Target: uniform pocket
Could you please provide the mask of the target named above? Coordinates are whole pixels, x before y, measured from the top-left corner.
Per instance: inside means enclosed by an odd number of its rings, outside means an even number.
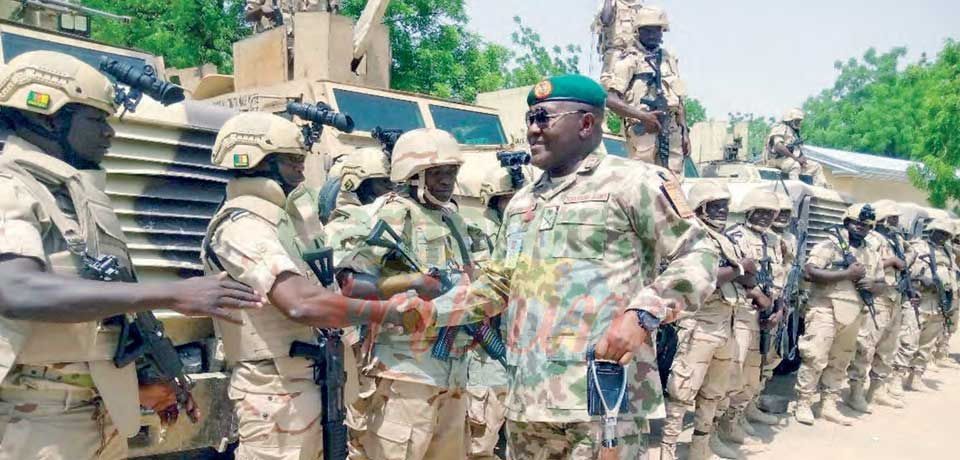
[[[490,393],[486,387],[467,387],[466,391],[468,395],[467,418],[471,424],[481,426],[486,423],[486,415],[488,400],[488,396]]]
[[[607,239],[606,229],[607,213],[606,197],[601,201],[589,201],[563,204],[557,213],[555,224],[551,231],[552,255],[557,258],[588,259],[599,259],[603,257]]]
[[[385,460],[404,460],[407,456],[408,447],[412,432],[412,427],[409,425],[389,420],[382,420],[381,424],[375,431],[374,441],[376,444],[374,451],[379,450],[381,455],[379,457]]]

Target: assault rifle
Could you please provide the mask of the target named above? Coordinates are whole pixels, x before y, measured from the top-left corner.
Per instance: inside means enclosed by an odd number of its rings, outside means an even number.
[[[313,380],[320,387],[322,411],[321,419],[323,456],[324,460],[344,460],[347,456],[347,428],[345,424],[346,412],[344,397],[344,388],[346,381],[346,374],[344,366],[344,351],[341,339],[342,331],[338,329],[319,329],[317,335],[317,345],[299,341],[292,342],[289,353],[290,357],[301,357],[313,361]]]
[[[772,297],[773,293],[774,283],[772,268],[772,260],[768,253],[768,243],[766,235],[761,234],[762,244],[762,257],[757,275],[757,283],[764,295]],[[759,348],[761,359],[761,378],[766,365],[766,357],[769,351],[770,341],[770,333],[766,326],[770,318],[781,308],[780,299],[776,299],[770,308],[759,311],[759,322],[760,326],[759,337]]]
[[[797,237],[796,256],[791,265],[783,290],[781,302],[786,311],[784,315],[784,320],[778,328],[777,333],[781,356],[788,360],[795,359],[797,350],[796,341],[799,335],[799,319],[800,283],[803,273],[803,268],[806,263],[806,242],[808,234],[804,229]],[[789,318],[789,331],[786,322]],[[791,344],[791,337],[794,342]]]
[[[650,53],[644,58],[647,63],[653,67],[653,74],[648,83],[653,85],[656,89],[656,93],[654,98],[641,98],[640,103],[644,104],[652,111],[659,111],[662,113],[657,117],[660,124],[660,129],[657,134],[657,161],[660,166],[665,168],[669,168],[669,133],[667,132],[669,121],[669,106],[666,97],[662,77],[663,49],[658,47],[657,51]],[[639,135],[645,134],[642,123],[634,126],[635,133]]]
[[[118,324],[121,330],[114,358],[115,367],[122,368],[142,358],[137,367],[138,379],[141,383],[172,383],[175,389],[177,404],[157,414],[164,424],[171,424],[178,418],[180,406],[185,410],[190,420],[195,423],[199,420],[199,411],[190,392],[193,383],[186,374],[178,353],[171,340],[165,336],[163,325],[150,310],[132,315],[132,319],[126,315],[118,315],[107,320],[111,323]],[[84,278],[102,281],[135,281],[134,274],[125,275],[116,256],[106,255],[95,258],[84,249],[80,253],[82,268],[81,273]]]
[[[828,231],[836,237],[842,253],[843,261],[833,263],[834,268],[847,269],[858,261],[850,250],[849,245],[846,240],[842,237],[838,226],[833,226]],[[857,286],[856,289],[859,296],[866,306],[869,312],[875,326],[879,331],[879,326],[876,317],[876,312],[874,295],[870,290]]]
[[[498,329],[494,325],[491,320],[459,326],[445,326],[439,328],[438,337],[431,350],[431,355],[437,359],[449,359],[455,338],[461,329],[465,330],[481,347],[489,356],[506,366],[506,347]],[[425,269],[403,242],[402,238],[384,220],[379,220],[375,225],[365,241],[372,246],[381,247],[389,250],[388,256],[395,253],[407,266],[417,272],[425,274],[440,283],[441,291],[446,292],[453,288],[455,284],[452,271],[435,267]]]
[[[954,294],[952,290],[947,289],[937,271],[935,250],[932,243],[928,241],[929,254],[927,262],[931,270],[931,276],[936,288],[938,296],[938,304],[940,313],[944,320],[945,325],[948,329],[952,329],[953,325],[950,315],[952,309]]]
[[[903,298],[910,299],[918,324],[922,324],[918,305],[914,304],[912,300],[918,297],[917,291],[913,288],[911,275],[909,270],[906,266],[899,271],[896,289]],[[877,230],[888,242],[894,252],[896,257],[905,262],[906,260],[904,249],[899,236],[896,232],[878,226]]]

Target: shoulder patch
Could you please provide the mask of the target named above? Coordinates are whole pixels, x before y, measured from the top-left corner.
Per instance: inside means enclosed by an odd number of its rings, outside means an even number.
[[[694,213],[686,201],[679,182],[675,178],[666,179],[665,181],[661,186],[661,191],[681,218],[687,219],[693,217]]]

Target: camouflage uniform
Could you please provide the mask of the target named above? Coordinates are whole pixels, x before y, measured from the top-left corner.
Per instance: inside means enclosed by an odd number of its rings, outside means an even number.
[[[656,97],[657,90],[654,80],[653,54],[634,40],[630,47],[621,53],[619,58],[607,62],[602,71],[600,82],[605,89],[615,91],[622,95],[624,102],[647,111],[649,107],[642,103],[640,99],[652,99]],[[682,120],[683,101],[687,94],[686,86],[679,76],[678,59],[667,48],[662,48],[663,58],[660,68],[668,110],[668,123],[663,127],[669,135],[669,169],[679,177],[683,177],[683,132],[688,129]],[[657,164],[657,134],[645,132],[642,124],[633,119],[626,119],[623,125],[626,135],[629,158],[651,164]]]
[[[232,364],[229,393],[238,419],[239,446],[235,452],[236,459],[268,459],[301,460],[322,458],[321,397],[319,387],[312,379],[312,362],[304,358],[289,358],[290,344],[297,340],[316,344],[316,331],[312,327],[291,320],[277,308],[267,302],[261,310],[246,310],[240,313],[244,323],[240,325],[217,319],[215,324],[223,342],[226,360]],[[287,196],[277,181],[263,177],[241,177],[228,182],[225,202],[208,226],[202,257],[206,274],[223,272],[263,293],[270,293],[278,277],[286,272],[319,283],[302,258],[303,251],[324,240],[313,193],[303,184]],[[249,112],[232,117],[222,128],[214,146],[213,163],[227,167],[255,167],[264,156],[272,153],[305,154],[299,129],[291,122],[272,114]],[[265,144],[275,149],[267,152],[262,149]],[[239,165],[237,157],[247,157]],[[345,365],[347,373],[355,370]]]
[[[732,326],[736,309],[747,297],[745,287],[731,280],[715,290],[696,313],[682,313],[676,324],[678,345],[666,387],[667,401],[661,448],[661,459],[675,458],[675,452],[665,453],[674,449],[678,438],[683,428],[683,419],[688,407],[695,404],[694,427],[694,441],[704,446],[692,446],[691,451],[706,453],[705,437],[711,433],[717,406],[726,393],[733,364],[733,356],[736,345],[733,335]],[[734,267],[742,271],[739,264],[744,252],[729,237],[709,227],[709,222],[705,222],[708,237],[721,257],[719,267]],[[704,203],[697,203],[699,194],[709,192],[710,185],[697,184],[688,196],[694,207],[722,198],[704,199]],[[721,189],[728,201],[729,193]],[[704,441],[697,441],[702,436]]]
[[[588,415],[586,396],[586,349],[603,337],[616,313],[640,308],[661,319],[674,319],[684,308],[694,313],[714,288],[718,255],[684,202],[678,183],[663,169],[593,152],[582,161],[577,171],[565,177],[552,178],[547,173],[515,194],[507,207],[497,246],[483,276],[471,286],[469,299],[460,313],[465,313],[464,322],[504,312],[511,386],[506,400],[510,458],[557,458],[594,459],[600,450],[598,418]],[[627,409],[620,413],[620,458],[645,458],[647,419],[663,416],[663,401],[652,341],[636,353],[633,364],[627,367]],[[667,256],[673,261],[658,275],[659,261]],[[622,187],[625,182],[637,187]]]
[[[822,167],[819,163],[806,157],[806,165],[802,166],[793,158],[782,156],[773,150],[774,146],[779,144],[786,146],[795,142],[800,134],[793,128],[787,125],[785,122],[798,119],[803,120],[803,114],[797,109],[792,109],[782,116],[782,122],[774,124],[768,136],[764,151],[764,158],[767,165],[778,169],[787,174],[790,180],[798,180],[800,174],[811,175],[815,186],[831,188],[824,175]],[[797,146],[793,153],[802,153]]]
[[[361,446],[351,450],[362,450],[371,459],[437,459],[462,458],[465,454],[465,427],[467,400],[464,394],[467,364],[463,352],[470,343],[465,333],[458,334],[450,359],[443,360],[432,357],[431,348],[437,338],[437,328],[430,328],[423,335],[385,332],[369,333],[360,362],[364,376],[374,381],[373,393],[358,401],[358,410],[364,411],[365,432],[356,434]],[[448,207],[428,208],[405,193],[388,193],[360,210],[369,214],[365,221],[370,227],[355,230],[354,235],[366,237],[377,220],[383,220],[400,235],[406,248],[426,267],[436,267],[461,272],[468,270],[471,262],[466,226],[460,216]],[[456,142],[448,133],[438,130],[418,129],[404,134],[398,141],[392,158],[391,179],[397,183],[423,176],[430,167],[463,163]],[[387,256],[388,250],[366,244],[364,237],[351,240],[341,239],[341,244],[350,249],[337,263],[337,269],[371,275],[380,279],[410,273],[410,268]],[[423,153],[421,149],[432,149],[435,154],[418,157],[411,152]],[[418,191],[426,189],[421,181]]]
[[[940,309],[937,290],[924,287],[919,281],[914,284],[920,295],[920,324],[912,314],[904,315],[900,339],[900,344],[894,364],[895,371],[902,377],[908,377],[908,386],[914,386],[924,373],[934,354],[938,337],[943,333],[944,323]],[[911,267],[911,273],[915,280],[925,279],[931,282],[930,255],[932,251],[936,260],[937,272],[946,289],[951,289],[956,292],[955,276],[951,276],[956,267],[948,250],[944,247],[937,247],[931,242],[924,240],[912,241],[912,249],[917,255],[917,259]],[[927,226],[930,229],[940,223],[935,220]]]
[[[126,438],[139,432],[140,418],[136,366],[116,367],[113,363],[120,331],[99,321],[76,323],[56,323],[0,318],[0,459],[118,459],[127,457]],[[88,250],[93,256],[110,255],[118,257],[124,278],[132,278],[132,265],[121,226],[105,191],[105,176],[102,171],[79,170],[16,135],[7,136],[0,161],[0,255],[35,259],[44,270],[65,277],[81,277],[81,259],[71,251]],[[25,53],[8,62],[0,76],[0,105],[49,116],[58,112],[67,103],[81,104],[110,113],[115,112],[113,86],[104,75],[71,56],[45,51]]]
[[[293,22],[295,13],[303,12],[326,11],[336,11],[339,7],[339,0],[246,0],[245,7],[245,12],[260,8],[265,5],[280,9],[283,19],[283,23],[287,28],[287,34],[293,34]],[[255,34],[274,28],[278,26],[273,17],[264,15],[254,25]]]
[[[611,23],[607,25],[603,25],[601,16],[603,5],[597,14],[592,27],[594,32],[598,37],[598,50],[603,58],[604,67],[616,59],[633,44],[635,37],[635,19],[637,11],[643,6],[641,0],[613,0],[614,16]]]
[[[800,339],[799,348],[802,358],[796,386],[800,404],[808,409],[815,394],[821,392],[824,402],[824,412],[836,408],[849,363],[856,353],[857,336],[865,317],[865,307],[852,281],[845,280],[832,284],[812,283],[805,319],[805,335]],[[835,269],[833,264],[843,260],[842,252],[836,238],[832,236],[817,244],[810,252],[807,265],[822,269]],[[881,260],[876,247],[865,241],[860,247],[849,246],[850,251],[866,269],[865,280],[881,280],[884,276]]]

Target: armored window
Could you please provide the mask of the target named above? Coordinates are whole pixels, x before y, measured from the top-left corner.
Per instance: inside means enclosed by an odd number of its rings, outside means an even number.
[[[505,135],[498,115],[440,106],[430,104],[429,110],[437,128],[451,132],[460,144],[473,145],[499,145],[507,143]]]
[[[339,89],[334,89],[334,95],[339,111],[351,116],[355,122],[355,131],[371,131],[377,126],[388,129],[401,129],[405,131],[426,127],[419,108],[415,102]]]

